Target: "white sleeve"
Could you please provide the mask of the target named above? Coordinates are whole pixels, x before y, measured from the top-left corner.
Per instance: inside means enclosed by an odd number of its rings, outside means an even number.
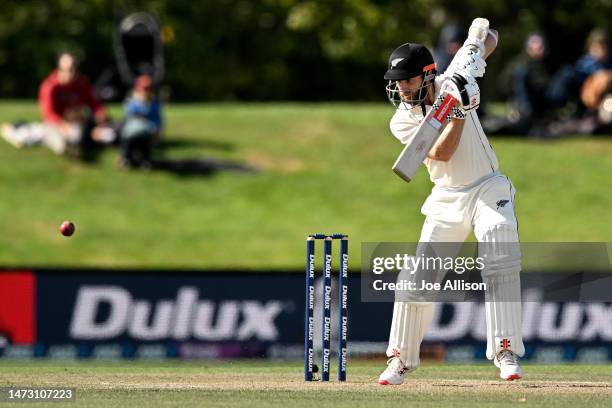
[[[408,144],[415,134],[419,124],[419,120],[412,115],[410,111],[398,109],[390,121],[390,129],[393,135],[403,144]]]

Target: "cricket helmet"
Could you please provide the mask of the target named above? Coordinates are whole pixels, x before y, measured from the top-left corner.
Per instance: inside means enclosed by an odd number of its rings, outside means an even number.
[[[386,87],[387,95],[391,103],[397,107],[401,103],[405,103],[412,107],[424,103],[429,84],[433,82],[436,74],[436,65],[430,51],[424,46],[420,44],[410,43],[406,43],[395,49],[390,56],[387,70],[383,78],[388,81]],[[417,99],[407,99],[401,95],[396,81],[403,80],[407,80],[420,75],[423,80],[421,85],[418,90]]]

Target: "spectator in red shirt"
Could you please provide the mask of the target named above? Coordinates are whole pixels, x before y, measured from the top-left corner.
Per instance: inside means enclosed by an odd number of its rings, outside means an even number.
[[[39,103],[44,122],[51,123],[61,126],[69,125],[84,120],[89,110],[94,114],[97,123],[103,123],[106,119],[105,110],[95,95],[95,91],[86,78],[77,73],[77,63],[73,55],[65,53],[59,57],[57,69],[50,74],[40,86],[39,95]]]
[[[34,123],[16,127],[12,125],[4,124],[2,130],[2,136],[12,144],[18,147],[34,145],[42,143],[58,154],[65,153],[67,146],[77,146],[80,154],[84,153],[83,149],[90,147],[92,141],[108,143],[113,141],[115,132],[107,124],[107,116],[104,108],[97,98],[93,88],[85,77],[78,74],[76,57],[69,53],[64,53],[59,56],[57,68],[43,82],[40,87],[38,99],[44,123]]]

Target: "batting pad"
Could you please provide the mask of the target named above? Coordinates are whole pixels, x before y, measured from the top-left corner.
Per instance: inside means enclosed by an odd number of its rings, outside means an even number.
[[[408,368],[417,368],[420,363],[420,346],[426,332],[432,321],[434,308],[434,304],[425,302],[395,302],[389,343],[387,350],[387,356],[392,357],[398,353],[401,360]]]
[[[521,331],[522,323],[522,318],[520,284],[521,257],[517,229],[511,225],[496,225],[485,232],[479,241],[479,253],[484,259],[484,269],[482,273],[483,280],[487,286],[485,294],[485,311],[487,330],[487,347],[486,354],[488,359],[492,360],[501,350],[508,349],[521,357],[525,354]]]

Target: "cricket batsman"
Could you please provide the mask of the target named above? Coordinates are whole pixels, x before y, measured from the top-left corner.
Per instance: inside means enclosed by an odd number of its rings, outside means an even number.
[[[441,90],[455,95],[459,102],[446,117],[447,123],[424,161],[434,186],[421,211],[426,217],[419,240],[419,246],[425,243],[463,243],[472,230],[479,243],[479,256],[485,259],[481,277],[486,285],[485,304],[487,335],[486,355],[499,369],[501,378],[507,380],[521,379],[522,373],[518,359],[525,354],[521,333],[520,270],[521,266],[517,221],[514,206],[515,189],[511,181],[500,172],[498,160],[483,130],[476,112],[480,99],[480,91],[475,79],[484,75],[486,64],[484,60],[497,46],[497,32],[490,28],[487,19],[478,18],[473,21],[464,44],[445,73],[438,76],[432,54],[424,45],[406,43],[394,50],[389,59],[389,65],[384,77],[388,82],[386,88],[389,99],[397,109],[390,122],[390,131],[404,144],[408,144],[415,135],[420,123],[432,107],[437,108],[441,102]],[[389,359],[387,367],[379,378],[379,385],[399,385],[404,382],[405,376],[418,368],[420,345],[433,317],[434,302],[399,300],[396,296],[387,355]]]

